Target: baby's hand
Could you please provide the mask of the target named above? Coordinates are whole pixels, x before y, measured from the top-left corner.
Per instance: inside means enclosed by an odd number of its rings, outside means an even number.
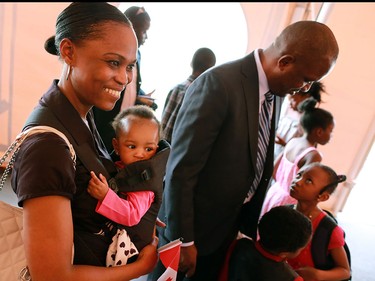
[[[106,178],[100,173],[98,178],[92,170],[90,173],[92,178],[91,179],[88,186],[87,190],[90,195],[96,199],[100,201],[103,201],[109,189],[109,187]]]

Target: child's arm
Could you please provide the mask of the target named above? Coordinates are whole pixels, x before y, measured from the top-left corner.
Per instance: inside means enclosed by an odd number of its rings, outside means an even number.
[[[275,143],[280,145],[284,146],[286,145],[286,141],[278,134],[276,134],[275,141]]]
[[[343,247],[339,247],[331,250],[330,252],[333,258],[335,263],[335,267],[329,270],[322,270],[311,267],[305,267],[297,269],[296,271],[299,275],[303,277],[304,281],[319,280],[330,281],[345,280],[349,278],[351,274],[349,265],[348,260],[346,256],[346,253]]]
[[[117,223],[128,226],[132,226],[138,224],[141,219],[150,207],[154,199],[154,193],[150,191],[144,191],[130,192],[126,193],[127,199],[120,198],[113,190],[108,187],[108,183],[103,175],[99,173],[99,179],[94,172],[91,172],[92,179],[90,180],[88,190],[89,194],[99,200],[96,208],[96,212],[108,218]]]
[[[340,248],[335,248],[330,251],[330,253],[333,259],[336,266],[331,270],[325,272],[325,273],[322,280],[344,280],[349,278],[351,274],[348,260],[344,247],[338,247]]]
[[[274,166],[272,178],[276,180],[276,176],[279,165],[283,156],[284,151],[283,153],[282,151],[282,153],[280,153],[274,161]]]
[[[127,199],[123,199],[118,196],[113,190],[109,189],[107,195],[103,201],[99,201],[96,208],[96,212],[103,215],[117,223],[128,226],[132,226],[138,224],[141,219],[150,207],[154,199],[154,193],[150,191],[127,192]]]
[[[305,281],[314,280],[324,280],[328,281],[345,280],[349,278],[351,274],[350,269],[349,262],[343,245],[344,243],[344,235],[343,231],[340,227],[336,226],[331,235],[330,241],[328,246],[329,252],[333,259],[335,265],[333,269],[327,270],[321,270],[310,267],[301,268],[296,271],[303,277]]]

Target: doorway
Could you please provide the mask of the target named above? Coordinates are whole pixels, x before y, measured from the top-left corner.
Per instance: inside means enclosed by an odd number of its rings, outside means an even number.
[[[375,191],[373,178],[375,163],[375,146],[373,143],[370,151],[367,156],[362,168],[359,173],[355,180],[355,184],[349,195],[344,207],[343,208],[342,213],[346,218],[351,219],[358,221],[365,222],[373,221],[373,212],[369,211],[370,206],[373,204],[375,196]]]
[[[177,2],[173,3],[157,2],[122,2],[118,7],[122,12],[132,6],[144,7],[151,19],[151,24],[146,42],[139,48],[142,55],[141,71],[142,77],[142,89],[147,93],[155,90],[153,96],[158,106],[156,115],[160,120],[167,93],[176,85],[186,80],[192,71],[190,63],[194,53],[198,48],[205,47],[209,48],[215,53],[217,65],[240,58],[245,55],[248,41],[246,21],[240,3],[209,3]]]

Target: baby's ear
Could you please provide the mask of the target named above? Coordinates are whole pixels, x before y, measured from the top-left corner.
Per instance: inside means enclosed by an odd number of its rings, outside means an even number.
[[[117,139],[115,138],[112,139],[112,144],[115,152],[117,156],[119,153],[119,143]]]
[[[326,201],[330,198],[330,194],[329,193],[325,191],[325,192],[322,193],[317,196],[317,200],[318,202],[322,202]]]

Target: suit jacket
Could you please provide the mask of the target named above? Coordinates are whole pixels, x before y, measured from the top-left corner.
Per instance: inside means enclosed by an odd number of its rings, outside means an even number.
[[[234,237],[239,229],[240,225],[245,234],[255,237],[259,215],[273,169],[273,151],[275,132],[275,122],[278,112],[273,115],[270,139],[264,173],[257,190],[250,202],[244,206],[243,202],[254,178],[256,164],[259,115],[259,96],[258,75],[253,52],[241,59],[218,66],[200,75],[189,87],[177,118],[173,135],[174,142],[167,164],[163,202],[158,217],[168,224],[165,230],[161,229],[161,235],[169,241],[182,237],[184,242],[194,241],[200,255],[210,254],[215,250],[229,237]],[[280,107],[280,102],[278,96],[275,100],[275,108]]]

